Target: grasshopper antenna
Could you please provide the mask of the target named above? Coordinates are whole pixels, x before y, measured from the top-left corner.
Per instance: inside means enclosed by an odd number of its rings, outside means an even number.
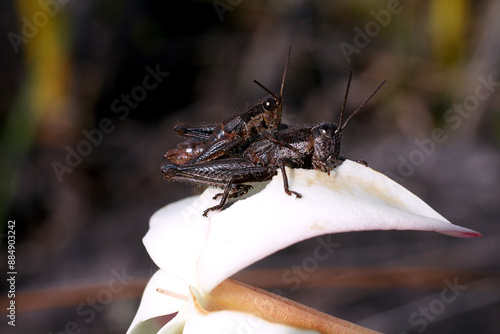
[[[256,80],[253,80],[255,83],[268,93],[272,96],[277,100],[279,101],[280,99],[279,97],[266,87]]]
[[[336,132],[342,131],[345,127],[351,118],[357,114],[371,99],[384,84],[385,84],[386,80],[384,80],[367,98],[351,115],[347,118],[344,124],[340,123],[339,122],[339,127],[338,127]],[[341,121],[343,115],[345,104],[346,103],[347,91],[346,92],[344,100],[344,105],[341,114]],[[349,77],[349,82],[347,87],[349,87],[350,79]]]
[[[283,94],[284,85],[290,60],[291,52],[291,46],[289,46],[288,54],[287,59],[287,60],[283,76],[282,81],[281,87],[280,90],[280,98],[282,98]]]
[[[352,69],[349,74],[348,83],[347,81],[346,89],[344,95],[343,103],[340,115],[338,126],[335,132],[338,133],[345,127],[342,126],[343,118],[344,114],[349,90],[352,77]]]
[[[272,96],[277,100],[279,101],[282,99],[284,86],[286,76],[290,60],[291,50],[291,45],[289,48],[287,60],[283,76],[280,90],[280,94],[279,97],[271,91],[266,87],[256,80],[253,80],[254,82],[255,83]]]

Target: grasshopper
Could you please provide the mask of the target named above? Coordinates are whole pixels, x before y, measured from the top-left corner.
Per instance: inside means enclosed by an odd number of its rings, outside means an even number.
[[[351,118],[361,110],[386,81],[382,82],[370,96],[343,122],[344,113],[352,74],[351,72],[348,82],[338,125],[326,122],[306,127],[287,127],[283,124],[282,129],[275,131],[273,140],[263,136],[253,141],[238,156],[184,164],[163,164],[161,168],[166,179],[191,182],[204,185],[220,187],[224,189],[223,193],[217,194],[214,198],[222,197],[219,204],[204,211],[203,215],[207,216],[208,212],[222,209],[227,202],[229,198],[237,198],[247,193],[252,187],[247,182],[262,182],[268,180],[277,173],[278,168],[282,171],[284,190],[289,195],[293,194],[298,198],[302,197],[299,193],[290,190],[286,173],[285,167],[312,169],[317,169],[328,173],[334,168],[337,161],[343,161],[347,159],[340,154],[340,150],[343,130]],[[202,142],[207,135],[199,135],[197,131],[193,131],[193,137]],[[357,162],[367,165],[362,159]]]
[[[187,156],[180,156],[188,151],[182,146],[167,152],[164,156],[173,162],[194,164],[229,156],[239,148],[246,145],[258,137],[264,136],[270,140],[274,140],[273,133],[279,129],[281,125],[282,113],[282,99],[284,84],[290,59],[291,48],[288,54],[286,66],[284,71],[279,95],[275,94],[256,80],[253,81],[271,95],[264,98],[243,112],[230,117],[226,119],[219,124],[214,125],[192,126],[180,124],[175,127],[175,131],[181,136],[196,138],[186,145],[197,148],[193,150],[190,150]]]

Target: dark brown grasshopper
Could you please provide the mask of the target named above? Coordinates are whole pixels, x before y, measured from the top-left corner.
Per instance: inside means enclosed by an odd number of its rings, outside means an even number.
[[[338,125],[325,122],[309,127],[291,127],[275,131],[273,140],[263,136],[251,143],[239,156],[185,164],[163,164],[162,169],[166,179],[191,182],[204,185],[220,187],[224,189],[224,193],[218,194],[214,198],[221,196],[221,200],[219,204],[206,210],[203,215],[206,216],[210,211],[222,209],[229,198],[235,198],[246,194],[251,186],[244,183],[266,181],[276,174],[279,168],[282,172],[285,192],[289,195],[293,194],[297,197],[302,197],[299,193],[289,190],[285,166],[294,168],[317,169],[329,173],[335,166],[336,162],[345,160],[340,151],[343,130],[348,122],[375,94],[385,81],[353,112],[344,123],[343,118],[351,77],[348,82]],[[195,139],[202,142],[206,137],[206,133],[193,135]],[[357,161],[361,163],[367,164],[363,161]]]
[[[185,163],[194,164],[213,160],[218,158],[231,156],[237,149],[248,144],[258,137],[265,137],[270,140],[274,140],[273,133],[278,130],[281,124],[282,114],[282,99],[284,84],[290,58],[290,49],[283,76],[279,96],[275,94],[255,80],[253,81],[271,95],[265,98],[243,112],[225,119],[222,123],[215,125],[207,125],[196,127],[182,124],[175,126],[175,130],[179,135],[195,138],[187,144],[188,150],[183,143],[179,148],[168,151],[164,156],[175,163]],[[183,153],[189,153],[184,156]]]

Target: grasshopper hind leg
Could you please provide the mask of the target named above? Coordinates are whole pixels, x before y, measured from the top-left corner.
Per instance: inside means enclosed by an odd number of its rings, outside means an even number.
[[[240,184],[235,186],[232,179],[230,179],[224,188],[224,192],[216,194],[213,198],[214,200],[221,197],[220,203],[217,205],[209,208],[204,211],[203,216],[207,217],[208,212],[214,211],[221,210],[230,198],[237,198],[242,196],[246,194],[253,187],[249,185]]]
[[[252,189],[253,187],[249,185],[235,185],[232,191],[230,191],[227,197],[228,199],[231,198],[237,198],[242,196],[248,193],[248,191]],[[219,193],[212,197],[215,201],[217,198],[225,196],[224,195],[224,193]]]

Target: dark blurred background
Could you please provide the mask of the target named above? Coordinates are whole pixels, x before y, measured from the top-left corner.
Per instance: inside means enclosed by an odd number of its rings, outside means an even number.
[[[0,146],[0,214],[3,246],[7,243],[8,220],[15,220],[16,290],[16,327],[8,326],[5,314],[0,324],[3,333],[120,333],[126,330],[137,309],[144,284],[156,269],[140,241],[148,228],[148,218],[165,204],[202,191],[187,185],[163,181],[159,167],[164,153],[182,140],[171,131],[177,122],[212,123],[240,110],[266,94],[251,81],[256,80],[278,93],[289,47],[293,48],[284,90],[284,123],[309,124],[319,121],[337,121],[350,69],[353,75],[347,110],[352,111],[385,79],[387,83],[345,130],[343,154],[354,159],[364,159],[374,168],[404,185],[454,223],[482,232],[484,238],[465,240],[428,232],[379,232],[346,233],[327,237],[339,245],[331,257],[301,280],[300,289],[285,282],[282,273],[310,257],[318,243],[316,239],[297,244],[239,274],[242,280],[272,290],[333,315],[387,333],[495,333],[500,312],[499,246],[500,152],[499,74],[500,52],[500,3],[494,0],[378,1],[158,1],[116,0],[86,1],[51,0],[33,1],[13,0],[0,2]],[[452,303],[439,302],[441,292],[452,282],[466,286]],[[2,278],[2,309],[7,306],[9,285]],[[6,245],[1,254],[2,273],[8,273]],[[119,277],[123,286],[110,292],[109,283]]]

